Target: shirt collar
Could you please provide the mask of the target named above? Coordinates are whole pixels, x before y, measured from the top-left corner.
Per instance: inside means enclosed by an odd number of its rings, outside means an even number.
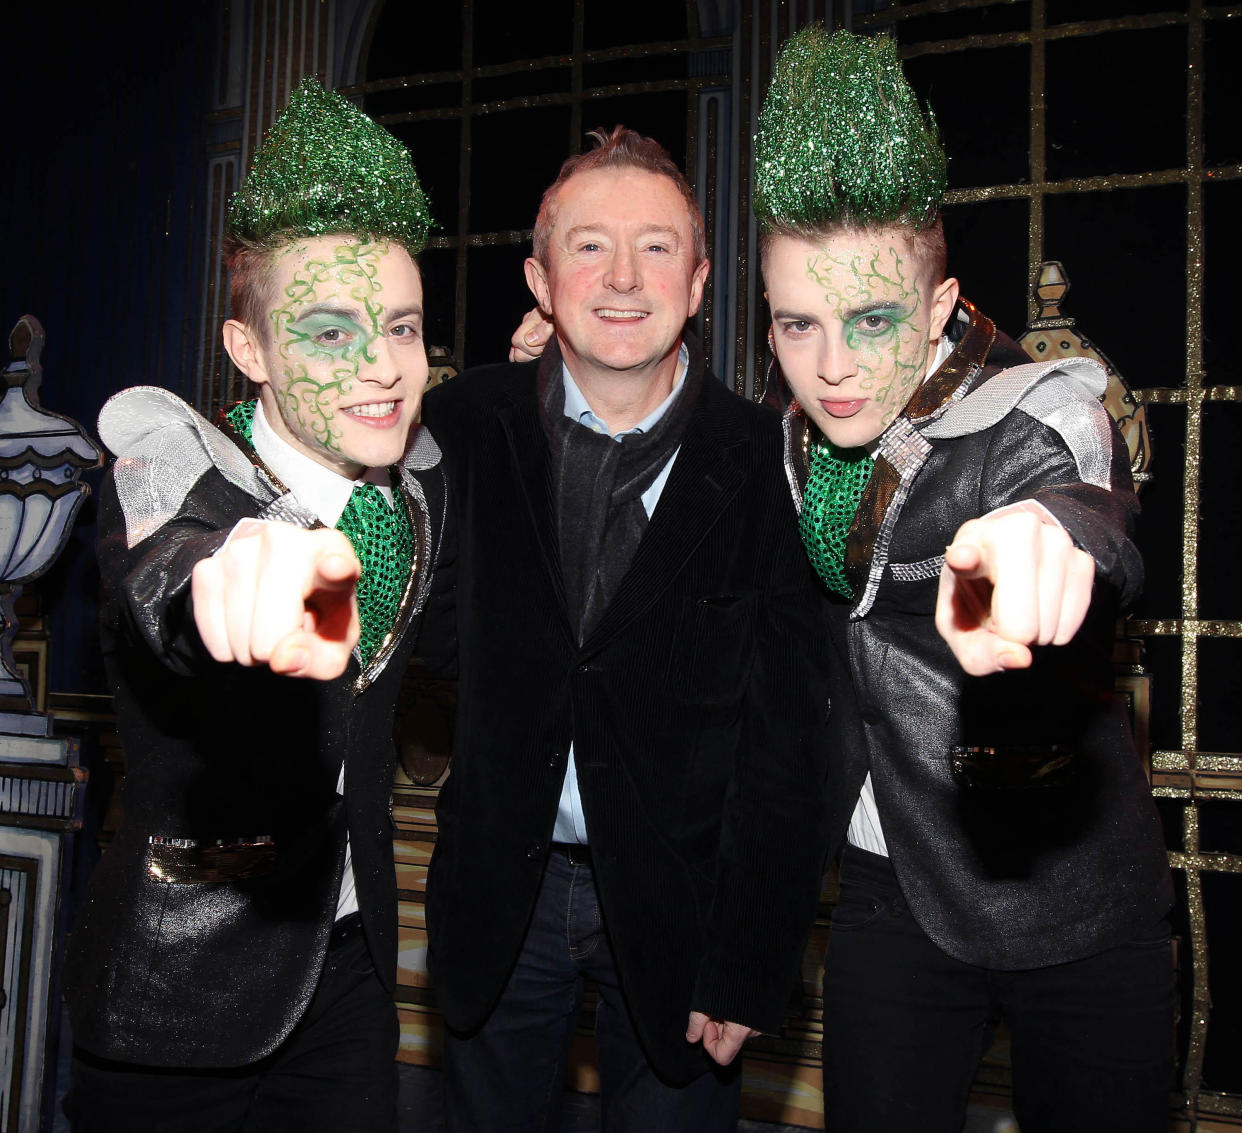
[[[649,431],[665,414],[679,393],[688,369],[689,360],[688,349],[683,340],[679,348],[676,372],[670,393],[647,417],[629,429],[619,433],[613,434],[606,423],[593,412],[571,375],[566,365],[562,362],[562,373],[565,396],[564,401],[564,415],[595,432],[612,436],[617,439],[627,435]]]
[[[922,381],[925,382],[934,375],[953,351],[956,344],[949,338],[948,334],[941,334],[932,364],[928,369]]]
[[[391,506],[393,497],[387,468],[368,468],[360,479],[352,480],[313,460],[278,436],[267,421],[260,400],[256,405],[252,430],[252,443],[258,456],[303,506],[312,511],[326,526],[334,527],[345,509],[354,487],[368,482],[377,485]]]

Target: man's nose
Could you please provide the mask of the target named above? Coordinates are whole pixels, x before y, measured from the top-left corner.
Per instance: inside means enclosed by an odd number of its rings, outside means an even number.
[[[831,385],[836,385],[858,373],[857,353],[838,337],[826,333],[820,355],[818,369],[818,376]]]
[[[620,292],[628,292],[641,288],[642,284],[641,271],[638,256],[633,248],[618,247],[611,256],[605,281],[607,286]]]
[[[359,370],[359,377],[363,380],[388,388],[395,384],[400,377],[400,369],[396,351],[392,342],[386,335],[379,335],[369,346],[363,356],[363,360]]]

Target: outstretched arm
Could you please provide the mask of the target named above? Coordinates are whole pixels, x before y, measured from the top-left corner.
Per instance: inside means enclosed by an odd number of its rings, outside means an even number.
[[[281,674],[327,680],[342,675],[361,631],[354,590],[361,568],[345,535],[333,529],[306,530],[288,524],[243,520],[217,554],[196,563],[192,575],[193,618],[203,645],[215,661],[267,666]]]
[[[935,625],[967,673],[975,676],[1031,665],[1031,646],[1067,644],[1079,630],[1100,587],[1106,588],[1123,606],[1134,599],[1143,582],[1142,560],[1131,538],[1138,509],[1124,441],[1112,427],[1108,486],[1082,482],[1075,458],[1061,436],[1016,412],[995,430],[981,475],[981,517],[963,523],[950,543],[941,573]]]
[[[940,578],[935,625],[966,672],[975,676],[1031,666],[1033,645],[1063,645],[1073,638],[1088,612],[1094,585],[1095,563],[1090,555],[1076,547],[1067,532],[1041,506],[1018,504],[962,524],[947,550]]]

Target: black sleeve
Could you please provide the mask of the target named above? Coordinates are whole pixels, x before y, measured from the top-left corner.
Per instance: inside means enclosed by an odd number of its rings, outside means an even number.
[[[130,545],[125,518],[110,469],[100,488],[98,555],[102,589],[104,626],[120,640],[145,649],[169,669],[183,675],[193,673],[209,660],[195,629],[189,585],[195,563],[216,553],[237,521],[254,513],[254,501],[224,479],[216,469],[208,469],[187,495],[177,514],[153,532]]]

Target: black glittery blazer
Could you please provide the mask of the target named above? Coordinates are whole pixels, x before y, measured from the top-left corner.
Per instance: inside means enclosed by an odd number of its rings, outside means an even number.
[[[456,572],[460,697],[451,771],[436,808],[440,831],[426,890],[431,970],[440,1006],[451,1027],[470,1031],[488,1016],[518,955],[547,859],[571,738],[604,919],[639,1040],[656,1071],[671,1082],[687,1082],[707,1068],[707,1055],[684,1040],[692,1008],[769,1031],[780,1028],[816,907],[823,860],[827,654],[814,617],[814,580],[798,541],[794,513],[782,476],[779,417],[732,394],[711,377],[704,381],[670,474],[631,565],[596,627],[579,646],[566,613],[546,440],[536,405],[536,364],[494,366],[463,375],[428,394],[423,417],[444,449],[460,540]],[[703,367],[701,348],[690,342],[691,366]],[[554,349],[542,364],[560,365]]]
[[[238,519],[279,516],[309,527],[315,523],[266,473],[254,473],[259,499],[210,466],[159,529],[130,546],[116,483],[127,469],[111,468],[101,490],[99,558],[104,597],[101,636],[126,757],[121,828],[95,871],[70,939],[65,984],[75,1042],[98,1056],[158,1066],[217,1067],[249,1064],[273,1052],[303,1015],[317,985],[334,919],[348,830],[359,907],[375,969],[391,988],[396,968],[396,905],[390,803],[394,764],[392,732],[395,703],[440,537],[446,487],[433,444],[419,444],[422,467],[403,469],[398,481],[417,539],[418,557],[391,640],[360,670],[356,652],[344,676],[330,683],[279,677],[264,669],[213,662],[201,648],[190,615],[189,577],[194,563],[218,549]],[[153,486],[176,471],[156,466],[146,470]],[[346,786],[343,799],[335,789],[343,760]]]
[[[839,696],[829,821],[833,846],[841,845],[868,768],[889,854],[907,905],[924,931],[946,952],[969,963],[1002,969],[1046,966],[1090,955],[1149,931],[1172,904],[1171,882],[1160,826],[1124,711],[1114,694],[1111,656],[1115,611],[1142,586],[1142,562],[1130,538],[1137,507],[1124,444],[1102,408],[1089,397],[1071,416],[1079,425],[1093,418],[1096,480],[1088,484],[1063,435],[1028,413],[1014,408],[988,428],[933,438],[934,422],[963,394],[999,380],[998,371],[1032,361],[970,304],[963,303],[952,329],[956,350],[920,390],[880,444],[882,452],[850,532],[845,556],[858,598],[852,603],[824,597],[829,630],[848,654],[858,702]],[[1031,669],[975,678],[965,675],[934,627],[933,616],[943,551],[962,522],[1026,498],[1044,505],[1097,564],[1096,591],[1087,623],[1069,646],[1039,648]],[[1045,774],[1044,787],[990,789],[954,771],[949,750],[956,745],[1001,748],[1001,758],[1033,759]],[[795,403],[785,414],[788,474],[797,496],[805,479],[805,420]],[[998,765],[989,755],[982,770]]]

